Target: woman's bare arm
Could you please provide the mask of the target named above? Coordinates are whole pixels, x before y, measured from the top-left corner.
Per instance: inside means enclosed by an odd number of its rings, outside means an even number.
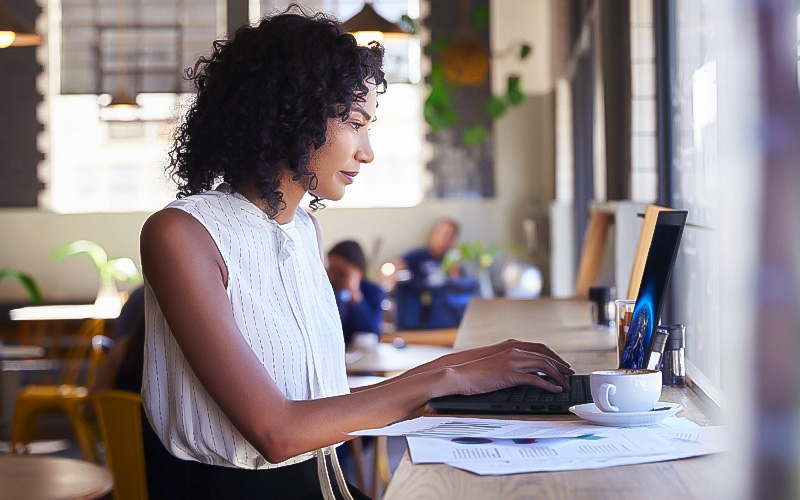
[[[301,453],[349,439],[345,433],[359,429],[383,426],[414,411],[433,397],[453,393],[473,394],[524,383],[543,384],[536,372],[541,371],[566,384],[564,374],[572,372],[552,357],[512,347],[474,360],[466,356],[452,360],[462,362],[432,367],[353,394],[306,401],[294,401],[285,397],[243,338],[234,319],[226,291],[227,273],[224,262],[213,240],[203,226],[190,215],[175,209],[165,209],[151,216],[143,227],[141,238],[142,267],[169,326],[192,370],[209,394],[242,435],[270,462],[277,463]]]

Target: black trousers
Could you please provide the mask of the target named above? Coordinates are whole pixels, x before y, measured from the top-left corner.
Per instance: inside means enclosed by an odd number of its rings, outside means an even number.
[[[317,458],[300,463],[272,469],[251,470],[202,464],[197,462],[190,462],[188,467],[187,486],[184,495],[184,500],[323,500],[322,492],[317,470]],[[355,500],[370,500],[369,497],[352,485],[348,484],[349,490]],[[326,460],[333,488],[338,498],[342,498],[331,466]]]

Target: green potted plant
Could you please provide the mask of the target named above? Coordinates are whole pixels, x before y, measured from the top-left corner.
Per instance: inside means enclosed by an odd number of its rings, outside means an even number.
[[[491,298],[495,295],[489,271],[501,249],[500,245],[494,244],[487,246],[480,240],[473,240],[464,242],[446,254],[442,262],[442,270],[447,274],[453,266],[459,263],[466,263],[476,275],[479,284],[481,296],[485,298]]]
[[[6,268],[2,268],[0,271],[0,280],[7,279],[14,280],[20,283],[21,285],[26,291],[32,303],[39,305],[43,302],[40,290],[36,282],[32,276],[16,269]]]
[[[74,255],[85,254],[89,257],[96,267],[100,276],[100,287],[95,302],[96,306],[117,312],[121,309],[122,301],[116,285],[116,281],[125,281],[136,284],[141,282],[141,275],[132,259],[125,257],[108,258],[108,254],[102,246],[95,242],[84,240],[77,240],[72,242],[60,245],[51,252],[51,257],[55,262]]]

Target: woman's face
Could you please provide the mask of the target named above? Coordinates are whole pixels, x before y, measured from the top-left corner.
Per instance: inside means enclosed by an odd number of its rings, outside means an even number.
[[[373,87],[366,97],[366,102],[353,104],[349,117],[344,123],[338,118],[332,118],[328,120],[326,144],[313,154],[308,169],[317,175],[317,187],[310,192],[321,199],[338,200],[343,197],[346,186],[354,182],[362,163],[371,163],[374,157],[370,143],[368,129],[375,116],[377,104],[377,92]]]

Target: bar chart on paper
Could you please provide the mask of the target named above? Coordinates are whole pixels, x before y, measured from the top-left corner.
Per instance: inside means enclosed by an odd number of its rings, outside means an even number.
[[[486,432],[501,431],[505,428],[509,428],[514,426],[514,424],[505,424],[493,422],[491,423],[485,423],[470,421],[453,420],[434,424],[427,428],[420,429],[415,433],[417,436],[436,437],[459,436],[480,436],[488,433]]]

